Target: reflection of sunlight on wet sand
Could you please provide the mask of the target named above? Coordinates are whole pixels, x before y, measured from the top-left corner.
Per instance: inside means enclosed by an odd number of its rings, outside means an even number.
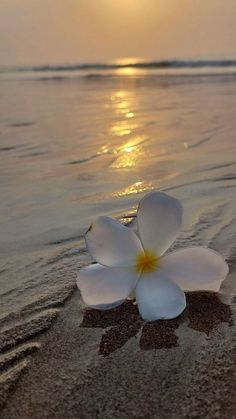
[[[122,144],[121,145],[121,146],[116,148],[115,154],[118,152],[129,152],[135,149],[135,147],[141,146],[142,144],[148,140],[148,137],[144,136],[138,136],[136,137],[130,138],[130,139]]]
[[[125,135],[129,135],[140,126],[136,123],[128,121],[134,117],[134,112],[131,111],[131,105],[130,100],[128,97],[128,92],[124,90],[119,90],[111,96],[111,108],[116,114],[120,115],[126,119],[116,123],[111,127],[110,132],[111,134],[116,136],[121,137]]]
[[[132,91],[132,96],[131,93],[125,90],[119,90],[111,95],[111,108],[114,112],[114,113],[122,116],[123,120],[115,123],[110,129],[110,133],[116,137],[131,136],[140,126],[135,120],[135,114],[132,109],[134,104],[137,105],[137,98],[133,96],[135,92]],[[134,137],[136,138],[131,138],[127,141],[119,146],[114,147],[114,149],[110,152],[117,155],[116,161],[112,163],[110,167],[114,169],[119,169],[123,168],[134,167],[137,163],[140,158],[144,158],[144,152],[143,148],[140,144],[145,140],[141,137]]]
[[[107,104],[108,107],[113,109],[116,114],[121,115],[125,114],[127,118],[128,117],[129,118],[134,116],[134,114],[130,109],[131,103],[130,105],[130,100],[128,100],[127,95],[128,97],[128,92],[124,90],[119,90],[111,96],[111,104]]]
[[[102,200],[113,198],[129,196],[130,195],[139,194],[152,191],[156,187],[149,181],[138,181],[128,186],[123,189],[118,190],[114,192],[108,193],[109,192],[100,193],[102,192],[96,193],[94,193],[90,195],[85,195],[84,194],[83,199],[87,201],[94,201],[95,196],[97,200],[103,199]],[[126,222],[127,222],[129,218],[132,219],[131,217],[127,216],[128,217],[123,217]],[[133,214],[137,211],[133,209],[129,212]]]
[[[127,142],[119,147],[116,151],[115,149],[115,154],[118,154],[117,159],[112,163],[111,167],[117,169],[125,168],[130,167],[136,166],[139,160],[144,157],[145,154],[142,148],[140,139],[134,139]]]
[[[130,90],[120,89],[116,91],[113,91],[110,97],[110,102],[106,104],[106,108],[110,110],[113,122],[109,128],[108,126],[109,138],[109,143],[103,144],[97,153],[98,155],[105,154],[113,155],[114,159],[110,163],[109,167],[114,170],[128,170],[140,168],[142,172],[149,162],[153,162],[153,154],[151,146],[151,141],[149,146],[143,143],[150,139],[143,132],[143,123],[140,123],[136,110],[139,106],[138,98],[135,89]],[[173,143],[166,147],[166,140],[163,144],[163,137],[166,138],[165,125],[165,115],[162,114],[161,125],[161,136],[159,141],[158,154],[156,148],[155,162],[159,162],[165,160],[167,155],[169,155],[170,149],[173,153]],[[176,155],[174,156],[168,156],[168,160],[172,159],[176,159]],[[141,131],[142,135],[136,135]],[[155,141],[155,147],[158,143],[158,141]],[[171,176],[175,177],[175,173]]]
[[[118,136],[122,136],[131,134],[133,130],[134,130],[138,128],[138,124],[131,124],[131,123],[124,121],[126,122],[121,122],[117,124],[114,125],[111,129],[111,134]]]
[[[113,196],[118,196],[120,197],[129,195],[134,194],[141,193],[147,191],[153,190],[154,188],[154,187],[151,182],[138,181],[131,185],[113,194]]]
[[[123,196],[140,193],[154,189],[153,183],[143,181],[144,177],[142,174],[147,166],[152,165],[165,160],[168,153],[168,147],[166,148],[163,143],[163,129],[158,151],[155,156],[155,163],[153,160],[153,153],[151,148],[151,144],[144,144],[150,139],[143,130],[143,123],[140,124],[136,110],[139,106],[138,100],[135,89],[131,90],[119,89],[111,94],[109,103],[105,107],[110,110],[113,123],[108,127],[109,137],[109,141],[100,148],[97,153],[98,155],[107,154],[114,157],[110,163],[109,168],[114,171],[138,172],[139,181],[132,184],[124,189],[114,192],[112,196]],[[178,173],[168,173],[162,166],[160,173],[161,179],[167,181],[178,176]],[[169,155],[168,161],[172,158]],[[138,134],[138,130],[143,132]]]
[[[154,189],[155,189],[155,187],[151,181],[147,182],[148,181],[138,181],[123,189],[115,192],[111,195],[115,197],[120,197],[135,194],[146,192],[148,192]],[[162,178],[162,180],[170,180],[176,177],[181,173],[178,172],[174,172],[176,173],[169,174]]]
[[[138,147],[134,149],[127,152],[119,156],[116,160],[110,167],[116,169],[126,168],[130,167],[130,168],[135,166],[137,165],[137,161],[141,156],[141,149],[140,151]]]
[[[110,152],[109,149],[109,144],[105,145],[104,145],[98,150],[97,155],[106,154]]]
[[[128,102],[124,100],[116,104],[116,108],[119,110],[125,109],[126,110],[128,106]]]
[[[97,155],[106,154],[112,154],[116,156],[116,160],[112,163],[110,167],[114,169],[118,169],[137,166],[136,165],[140,162],[144,161],[144,158],[146,154],[143,147],[143,143],[147,141],[147,137],[143,136],[138,136],[131,139],[117,147],[113,147],[109,144],[104,145],[98,150]]]

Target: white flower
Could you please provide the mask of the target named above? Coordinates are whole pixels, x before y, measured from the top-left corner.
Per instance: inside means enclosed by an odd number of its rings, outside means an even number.
[[[203,247],[191,247],[178,250],[163,256],[166,251],[175,240],[181,227],[182,215],[182,207],[178,200],[161,192],[152,192],[145,196],[140,203],[137,215],[138,233],[139,237],[131,230],[110,217],[101,216],[93,223],[86,234],[85,238],[88,250],[97,263],[81,269],[77,279],[77,283],[84,301],[88,306],[99,309],[109,309],[120,305],[134,290],[140,314],[144,320],[152,321],[159,319],[168,319],[178,317],[186,307],[186,300],[183,290],[212,289],[218,288],[228,273],[228,266],[222,257],[216,251]]]

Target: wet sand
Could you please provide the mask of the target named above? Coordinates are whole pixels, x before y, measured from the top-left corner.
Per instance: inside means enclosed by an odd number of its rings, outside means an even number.
[[[234,157],[236,150],[235,134],[236,76],[223,73],[214,76],[198,74],[179,77],[178,73],[160,77],[149,72],[136,77],[85,77],[81,76],[61,78],[39,74],[0,81],[1,94],[0,123],[1,136],[0,145],[1,234],[0,242],[0,392],[1,418],[119,418],[234,417],[235,359],[235,336],[234,315],[212,295],[194,294],[189,296],[189,309],[176,321],[143,324],[134,306],[127,304],[116,311],[103,314],[92,311],[83,311],[78,291],[74,292],[77,273],[80,267],[90,262],[84,246],[84,232],[97,216],[106,214],[126,222],[133,215],[141,198],[151,190],[162,190],[179,199],[184,207],[184,227],[172,250],[188,246],[201,245],[208,246],[222,254],[231,265],[231,276],[223,283],[224,301],[228,303],[236,294],[235,267],[236,220],[235,215],[236,162]]]
[[[1,94],[0,119],[0,188],[1,192],[0,289],[0,404],[7,403],[3,412],[4,418],[51,417],[91,417],[174,416],[206,409],[205,400],[210,400],[210,409],[222,409],[222,401],[232,400],[232,387],[229,380],[223,394],[221,374],[226,375],[214,363],[218,356],[225,356],[224,365],[228,365],[233,347],[234,326],[230,326],[228,317],[218,316],[214,311],[215,304],[210,305],[210,320],[202,325],[201,312],[197,318],[188,313],[179,321],[142,324],[134,307],[128,306],[107,318],[90,313],[83,316],[78,292],[73,294],[77,272],[81,266],[90,262],[84,246],[84,232],[97,216],[106,214],[124,221],[134,214],[140,199],[151,190],[162,190],[179,199],[184,207],[184,222],[183,229],[172,250],[188,246],[201,245],[208,246],[222,254],[228,262],[235,264],[236,225],[235,212],[236,165],[235,158],[235,132],[236,76],[223,74],[203,76],[199,73],[180,77],[177,73],[160,77],[149,72],[136,77],[94,77],[72,76],[72,71],[67,78],[44,77],[40,74],[0,81]],[[220,382],[216,387],[217,395],[213,396],[215,368],[220,371]],[[227,295],[236,295],[235,279],[228,283]],[[201,383],[203,375],[207,377],[207,385]],[[210,303],[204,300],[201,311]]]
[[[186,311],[178,318],[173,320],[145,323],[139,317],[136,306],[129,302],[113,310],[105,312],[82,308],[78,290],[66,303],[54,324],[40,339],[41,346],[31,359],[30,368],[26,368],[19,380],[11,391],[1,412],[1,419],[22,418],[26,419],[57,418],[227,418],[234,418],[236,409],[235,392],[236,379],[235,356],[235,344],[236,332],[234,306],[235,302],[227,297],[208,292],[196,292],[187,294],[188,305]]]

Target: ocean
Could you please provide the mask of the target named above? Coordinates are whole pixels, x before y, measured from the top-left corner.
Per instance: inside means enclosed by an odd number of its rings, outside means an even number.
[[[236,228],[235,214],[236,202],[236,118],[236,60],[214,61],[174,61],[141,63],[130,65],[97,64],[4,68],[0,69],[0,219],[1,226],[0,245],[0,348],[2,352],[0,363],[3,382],[14,381],[25,367],[28,355],[37,348],[37,335],[48,328],[63,304],[75,288],[75,278],[80,267],[90,261],[83,239],[84,233],[98,215],[110,215],[126,223],[134,220],[139,200],[150,190],[163,190],[181,200],[184,210],[183,231],[174,246],[205,245],[224,254],[233,272],[235,268],[235,250]],[[234,293],[236,286],[228,278],[222,286],[226,293]]]

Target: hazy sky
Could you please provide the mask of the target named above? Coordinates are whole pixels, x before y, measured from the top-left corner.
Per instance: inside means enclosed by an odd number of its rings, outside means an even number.
[[[27,64],[104,61],[122,57],[166,58],[171,57],[183,58],[200,57],[236,56],[236,0],[0,0],[0,65],[15,64]]]

